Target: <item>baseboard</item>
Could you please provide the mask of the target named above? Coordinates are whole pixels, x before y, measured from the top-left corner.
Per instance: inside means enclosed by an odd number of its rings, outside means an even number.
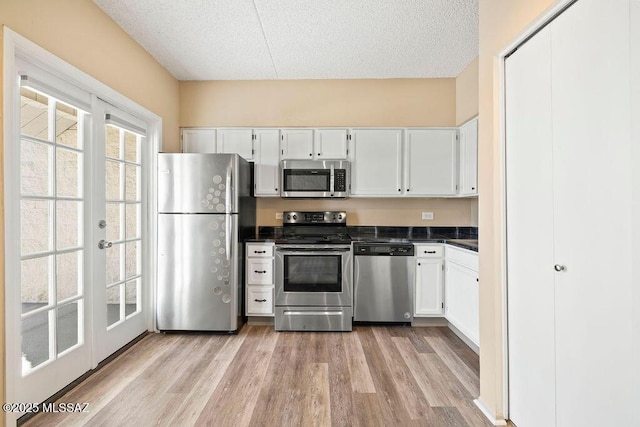
[[[473,402],[481,411],[493,426],[504,426],[508,425],[506,421],[503,419],[496,419],[494,416],[479,399],[475,399]]]
[[[447,326],[448,324],[447,320],[443,317],[414,317],[411,324],[412,327],[418,327],[439,326]]]
[[[248,316],[247,321],[247,325],[274,325],[274,318],[272,317],[252,316]]]

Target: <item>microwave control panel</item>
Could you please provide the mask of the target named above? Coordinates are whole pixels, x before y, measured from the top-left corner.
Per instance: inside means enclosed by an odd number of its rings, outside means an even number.
[[[344,169],[336,169],[334,172],[334,192],[345,192],[346,190],[346,170]]]

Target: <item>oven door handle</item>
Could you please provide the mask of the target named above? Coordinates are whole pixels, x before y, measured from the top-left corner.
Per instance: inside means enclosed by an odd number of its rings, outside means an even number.
[[[282,248],[276,247],[276,250],[285,254],[308,253],[316,252],[323,253],[350,252],[352,248],[297,248],[293,249],[289,248]]]

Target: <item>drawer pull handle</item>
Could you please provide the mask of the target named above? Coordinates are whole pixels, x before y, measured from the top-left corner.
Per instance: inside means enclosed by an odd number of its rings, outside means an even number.
[[[257,254],[263,254],[267,252],[265,250],[261,251],[254,250],[254,253]]]
[[[255,273],[262,274],[267,273],[267,271],[263,270],[262,271],[256,270],[254,270]]]
[[[435,251],[424,251],[424,253],[430,254],[434,254],[437,252]]]
[[[254,299],[255,302],[267,302],[267,300],[265,299]]]

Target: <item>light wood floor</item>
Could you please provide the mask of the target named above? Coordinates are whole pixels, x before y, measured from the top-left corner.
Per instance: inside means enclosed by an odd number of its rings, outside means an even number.
[[[150,334],[60,399],[59,402],[89,402],[89,413],[40,414],[28,421],[27,426],[80,425],[102,426],[195,425],[238,426],[343,426],[347,425],[362,426],[490,426],[472,401],[479,394],[478,357],[447,328],[437,327],[421,328],[370,326],[356,326],[353,333],[275,332],[272,326],[244,326],[238,336]]]

